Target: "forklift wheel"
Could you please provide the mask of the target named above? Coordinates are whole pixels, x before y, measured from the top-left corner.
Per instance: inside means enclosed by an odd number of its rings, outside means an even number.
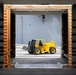
[[[56,52],[56,48],[52,47],[51,46],[49,50],[51,54],[55,54]]]
[[[29,54],[33,54],[34,52],[30,50],[29,46],[28,48],[28,52]]]
[[[33,54],[33,52],[31,51],[27,51],[30,53],[28,54]]]
[[[34,54],[38,55],[41,54],[41,50],[38,48],[36,48],[34,52]]]

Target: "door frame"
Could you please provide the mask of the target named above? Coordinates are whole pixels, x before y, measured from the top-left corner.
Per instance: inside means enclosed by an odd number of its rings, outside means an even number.
[[[10,19],[11,15],[10,17],[11,10],[13,10],[20,11],[18,10],[23,11],[48,11],[63,10],[67,10],[68,12],[68,66],[67,64],[68,68],[72,68],[72,5],[18,5],[14,4],[16,5],[8,4],[4,4],[4,67],[7,68],[5,67],[10,67],[11,66],[10,59],[10,50],[11,52],[10,43],[10,39],[11,41],[10,36]]]

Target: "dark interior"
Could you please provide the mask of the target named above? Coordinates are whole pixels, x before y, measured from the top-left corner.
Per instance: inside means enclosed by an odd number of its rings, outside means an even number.
[[[15,58],[15,14],[13,13],[11,13],[11,27],[10,25],[11,29],[11,34],[10,32],[11,36],[11,51],[12,49],[11,54],[11,58]]]
[[[76,4],[74,4],[72,8],[72,63],[74,68],[76,68]]]
[[[63,51],[63,56],[66,56],[68,53],[68,14],[67,13],[63,13],[62,16],[62,25],[63,23],[62,28],[62,51],[63,49],[62,53]]]
[[[4,67],[3,66],[3,4],[0,4],[0,68]]]

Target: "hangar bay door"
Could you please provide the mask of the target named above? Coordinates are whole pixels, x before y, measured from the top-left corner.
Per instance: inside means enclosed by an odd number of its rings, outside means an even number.
[[[23,9],[31,11],[32,9],[33,11],[40,10],[38,11],[42,10],[46,10],[50,11],[52,9],[67,9],[68,11],[68,67],[71,68],[72,66],[72,38],[71,40],[72,36],[71,34],[72,30],[72,10],[71,5],[11,5],[7,4],[9,5],[4,5],[4,50],[5,52],[4,57],[5,55],[4,60],[5,58],[4,66],[7,67],[5,66],[10,67],[10,31],[9,33],[10,29],[10,10],[13,9]]]
[[[64,55],[68,55],[68,14],[67,13],[63,13],[62,16],[62,53],[64,57],[68,58],[68,57]]]
[[[10,28],[11,30],[10,35],[11,33],[10,37],[11,41],[11,58],[15,58],[15,14],[13,13],[11,13],[11,23]]]

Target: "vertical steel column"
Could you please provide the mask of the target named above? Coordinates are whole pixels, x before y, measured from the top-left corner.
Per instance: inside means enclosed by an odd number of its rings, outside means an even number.
[[[4,7],[4,67],[10,67],[10,10],[5,4]]]
[[[68,8],[68,67],[71,68],[72,68],[72,6],[69,10]]]

